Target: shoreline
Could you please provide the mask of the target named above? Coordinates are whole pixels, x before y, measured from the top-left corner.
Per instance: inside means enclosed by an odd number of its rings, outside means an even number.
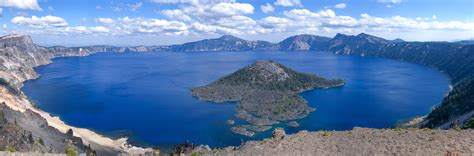
[[[12,80],[18,82],[15,87],[19,93],[19,95],[12,94],[5,88],[0,86],[0,103],[4,102],[6,106],[11,109],[23,113],[28,110],[30,110],[40,116],[47,121],[48,126],[52,127],[62,133],[66,134],[69,129],[73,130],[73,135],[82,139],[84,145],[90,145],[94,150],[101,151],[107,151],[117,153],[128,154],[133,155],[142,154],[155,151],[151,148],[146,148],[134,146],[129,144],[126,138],[113,139],[104,135],[97,133],[90,129],[77,127],[67,124],[57,116],[52,116],[51,114],[36,107],[34,105],[24,93],[21,89],[26,81],[36,79],[41,76],[36,72],[36,68],[54,63],[54,59],[66,57],[83,57],[92,55],[100,52],[82,51],[78,52],[70,51],[65,51],[60,53],[62,55],[53,55],[46,58],[45,62],[35,62],[34,66],[30,67],[33,73],[26,73],[24,77],[17,77],[12,73],[6,73],[8,74],[12,74],[16,80]],[[20,53],[31,53],[28,51],[20,51]],[[119,53],[117,52],[109,52],[112,53]],[[45,55],[44,53],[39,55]],[[37,51],[40,47],[38,47]],[[32,74],[34,75],[27,75]]]

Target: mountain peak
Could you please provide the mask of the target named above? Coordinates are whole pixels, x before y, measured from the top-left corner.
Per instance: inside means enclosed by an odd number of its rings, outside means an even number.
[[[373,36],[365,33],[361,33],[356,36],[360,37],[373,37]]]
[[[307,34],[299,34],[301,35],[297,35],[289,37],[280,42],[281,48],[284,50],[320,50],[325,49],[325,44],[323,44],[331,39],[327,37],[325,37]]]
[[[30,36],[25,34],[20,33],[18,34],[12,34],[0,37],[0,48],[9,47],[15,47],[25,49],[30,49],[35,47],[35,45],[32,40]]]
[[[336,38],[348,37],[349,36],[341,33],[338,33],[333,37]]]
[[[403,39],[397,38],[391,41],[398,43],[399,42],[405,42]]]
[[[357,35],[357,37],[366,39],[368,42],[373,43],[388,43],[389,41],[379,37],[374,36],[364,33],[359,33],[361,34]]]
[[[256,62],[248,67],[247,68],[254,73],[255,73],[264,78],[275,77],[277,81],[281,81],[285,80],[290,77],[289,76],[287,72],[286,74],[284,67],[276,62],[271,60],[257,60]]]
[[[219,38],[217,39],[228,41],[232,41],[243,40],[243,39],[236,37],[232,35],[224,35]]]
[[[30,40],[31,40],[31,37],[29,35],[22,33],[18,33],[16,34],[10,34],[3,36],[0,37],[0,40],[6,40],[10,39],[19,38]]]

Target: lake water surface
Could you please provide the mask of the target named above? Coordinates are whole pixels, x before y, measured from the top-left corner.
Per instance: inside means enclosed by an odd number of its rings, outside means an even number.
[[[417,116],[426,115],[434,105],[440,103],[448,88],[449,80],[447,76],[429,67],[399,61],[369,57],[334,55],[328,52],[215,52],[181,53],[161,52],[163,53],[101,53],[86,57],[71,57],[55,59],[53,64],[39,67],[35,70],[41,75],[38,79],[27,81],[23,90],[41,109],[58,116],[67,123],[78,127],[89,128],[108,136],[130,136],[132,143],[168,148],[187,139],[194,143],[219,147],[231,145],[238,145],[244,140],[265,138],[271,136],[271,130],[250,138],[232,133],[225,120],[232,119],[243,122],[234,118],[236,103],[222,103],[218,104],[200,101],[192,97],[190,88],[205,85],[252,63],[258,59],[270,59],[275,60],[294,70],[315,74],[328,78],[340,78],[346,80],[346,85],[339,88],[307,91],[301,94],[317,111],[298,121],[301,126],[297,128],[288,127],[283,124],[277,125],[285,128],[288,133],[294,133],[300,130],[348,130],[356,126],[379,128],[394,126],[397,122]]]

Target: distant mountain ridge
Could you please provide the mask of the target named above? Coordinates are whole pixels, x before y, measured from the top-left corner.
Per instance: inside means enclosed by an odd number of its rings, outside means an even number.
[[[326,50],[327,48],[328,41],[332,39],[331,38],[319,36],[304,34],[302,35],[297,35],[289,37],[282,41],[278,43],[280,48],[280,50],[293,51],[298,51],[317,50]]]
[[[278,45],[265,41],[249,41],[230,35],[225,35],[215,39],[206,39],[194,42],[191,42],[178,45],[171,45],[167,51],[180,52],[203,51],[243,51],[266,50],[279,50]],[[165,49],[167,48],[163,48],[163,50]]]

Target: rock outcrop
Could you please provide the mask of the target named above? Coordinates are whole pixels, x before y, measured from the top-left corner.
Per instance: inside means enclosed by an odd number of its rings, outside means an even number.
[[[29,152],[33,151],[47,153],[62,153],[67,146],[70,146],[77,150],[78,153],[87,153],[91,154],[96,152],[84,145],[81,139],[72,135],[65,134],[52,127],[50,127],[45,119],[30,110],[23,112],[16,111],[9,108],[4,103],[0,103],[0,133],[2,136],[0,139],[0,151],[3,151],[8,146],[20,152]],[[73,133],[72,129],[70,133]]]

